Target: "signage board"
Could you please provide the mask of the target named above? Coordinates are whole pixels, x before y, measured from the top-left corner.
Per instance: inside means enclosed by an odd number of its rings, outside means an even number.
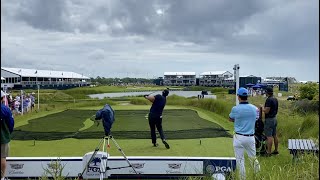
[[[233,157],[161,157],[139,156],[133,156],[127,157],[130,163],[122,156],[113,157],[104,152],[98,152],[92,159],[90,163],[88,163],[92,156],[93,152],[89,152],[84,157],[63,157],[59,158],[55,157],[7,157],[7,165],[6,174],[8,178],[32,178],[46,176],[51,177],[53,176],[45,171],[52,172],[58,169],[62,170],[61,174],[65,177],[77,177],[85,169],[83,177],[87,179],[99,179],[101,171],[104,178],[138,177],[142,178],[155,177],[163,177],[167,178],[176,177],[199,176],[203,176],[219,174],[227,174],[235,170],[236,166],[236,159]],[[107,157],[105,164],[102,157]]]

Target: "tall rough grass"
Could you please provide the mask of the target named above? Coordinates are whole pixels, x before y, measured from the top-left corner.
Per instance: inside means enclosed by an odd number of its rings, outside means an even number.
[[[189,99],[182,97],[174,95],[168,97],[167,102],[168,105],[172,105],[191,106],[201,108],[206,110],[214,112],[227,118],[233,105],[232,104],[231,102],[223,101],[225,100],[215,99]]]

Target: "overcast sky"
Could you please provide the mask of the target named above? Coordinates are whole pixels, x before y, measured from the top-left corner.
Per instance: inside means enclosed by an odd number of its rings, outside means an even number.
[[[144,77],[151,78],[162,76],[164,72],[195,72],[198,76],[201,72],[226,70],[233,73],[233,65],[240,64],[240,75],[273,76],[292,76],[299,80],[319,80],[319,0],[247,0],[243,1],[235,0],[177,0],[1,0],[1,66],[8,67],[69,71],[80,73],[90,77]]]

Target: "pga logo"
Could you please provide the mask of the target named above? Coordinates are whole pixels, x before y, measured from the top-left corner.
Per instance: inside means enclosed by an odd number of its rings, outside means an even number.
[[[207,173],[214,174],[212,173],[224,172],[222,173],[230,172],[232,171],[231,167],[221,166],[208,165],[206,168]]]

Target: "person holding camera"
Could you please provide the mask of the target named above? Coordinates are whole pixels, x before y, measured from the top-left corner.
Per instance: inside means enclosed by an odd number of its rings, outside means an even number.
[[[97,111],[94,120],[96,120],[99,124],[98,120],[102,120],[103,125],[105,134],[105,136],[107,136],[111,135],[111,130],[113,122],[114,124],[115,118],[115,113],[111,106],[109,104],[105,104],[105,106],[101,109]]]
[[[260,166],[258,161],[256,158],[256,149],[254,133],[255,133],[255,124],[257,119],[259,119],[257,111],[257,107],[253,105],[248,102],[248,90],[242,87],[240,87],[237,92],[239,103],[238,105],[233,107],[229,116],[229,120],[234,123],[234,131],[235,133],[233,137],[233,143],[236,160],[237,167],[239,167],[240,179],[246,179],[245,170],[245,166],[244,151],[248,154],[249,159],[253,165],[254,172],[256,173],[260,171]]]
[[[165,137],[162,126],[162,116],[163,110],[166,104],[166,97],[168,96],[169,92],[167,89],[163,91],[162,90],[162,95],[158,94],[155,96],[149,95],[145,95],[143,96],[151,102],[152,102],[152,105],[149,112],[148,117],[151,134],[151,137],[154,148],[155,147],[159,146],[158,145],[156,141],[156,133],[155,128],[157,128],[163,143],[168,150],[170,147],[165,138]]]
[[[11,140],[11,135],[13,131],[14,125],[14,121],[13,116],[11,112],[10,108],[5,105],[5,99],[6,94],[1,90],[1,180],[3,180],[5,176],[6,168],[6,157],[8,157],[9,153],[9,143]]]
[[[267,156],[275,155],[279,154],[278,149],[278,143],[277,130],[276,132],[277,126],[277,121],[276,117],[278,110],[278,101],[273,95],[273,88],[271,87],[267,87],[266,90],[267,99],[266,99],[264,107],[261,104],[262,112],[266,113],[265,114],[265,119],[264,132],[267,137]],[[273,142],[274,142],[275,149],[272,153],[271,151]]]

